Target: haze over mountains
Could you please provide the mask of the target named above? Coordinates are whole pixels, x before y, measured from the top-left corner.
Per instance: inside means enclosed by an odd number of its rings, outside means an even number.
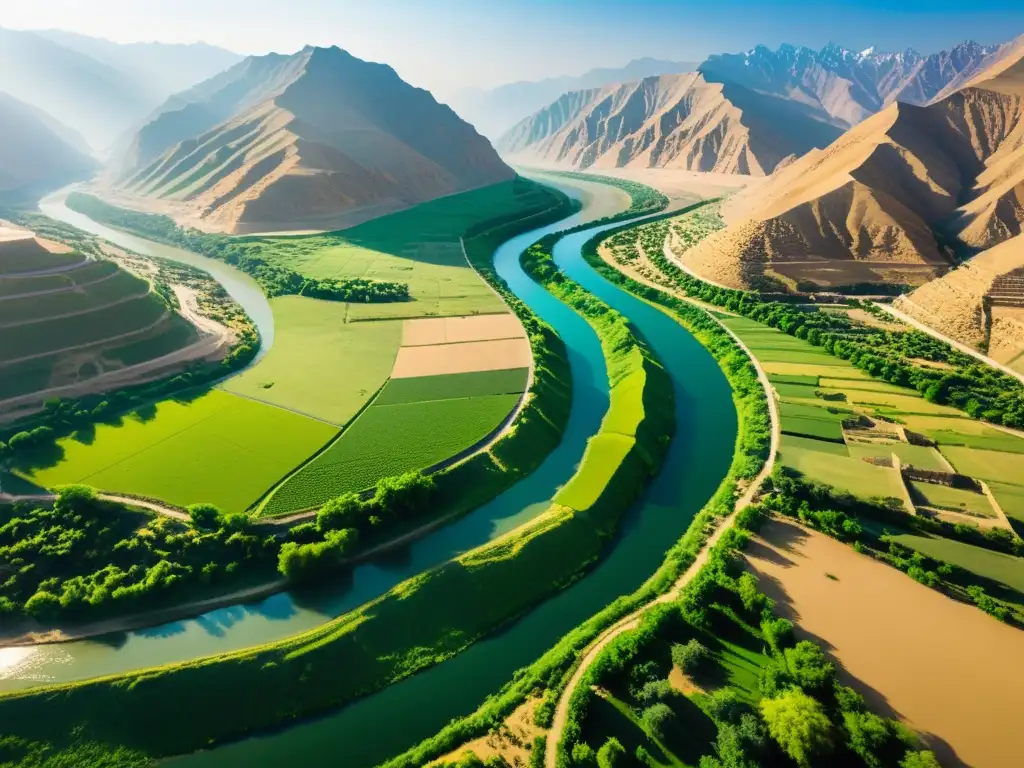
[[[0,124],[3,128],[0,144],[0,200],[15,192],[44,192],[53,184],[74,180],[96,169],[97,163],[88,155],[82,139],[41,111],[4,93],[0,93]]]
[[[296,54],[249,57],[222,74],[167,100],[135,134],[116,168],[115,185],[199,228],[236,233],[283,230],[340,228],[441,196],[499,182],[514,176],[487,141],[449,108],[438,103],[429,92],[408,85],[388,66],[359,60],[339,48],[306,48]]]
[[[744,53],[713,56],[699,66],[697,77],[660,76],[612,87],[568,93],[510,129],[497,142],[498,149],[519,162],[549,164],[575,168],[602,167],[657,167],[765,175],[811,149],[824,147],[843,131],[897,99],[921,104],[976,75],[998,52],[998,47],[967,42],[950,51],[924,56],[910,50],[896,54],[865,51],[858,54],[830,44],[820,51],[785,45],[774,51],[760,45]]]
[[[180,45],[143,44],[124,46],[68,33],[12,31],[0,28],[0,91],[42,110],[83,137],[93,153],[102,156],[120,136],[133,127],[174,91],[211,76],[238,58],[220,49]]]
[[[989,248],[1021,233],[1024,215],[1024,40],[1006,46],[967,86],[925,107],[895,102],[849,131],[826,149],[810,152],[763,183],[736,196],[722,209],[730,226],[684,254],[684,261],[695,271],[736,288],[755,285],[767,275],[797,280],[801,274],[815,274],[828,285],[830,271],[838,274],[834,282],[915,282],[906,274],[923,265],[946,265],[955,256]],[[876,274],[851,278],[858,273],[851,262],[871,263]]]
[[[623,83],[663,74],[689,72],[696,69],[698,62],[674,61],[646,57],[633,60],[619,68],[596,68],[577,76],[564,76],[548,78],[538,81],[521,81],[507,84],[491,89],[472,89],[465,91],[453,100],[453,106],[459,114],[474,125],[480,133],[494,140],[518,122],[569,92],[598,88],[611,84]]]

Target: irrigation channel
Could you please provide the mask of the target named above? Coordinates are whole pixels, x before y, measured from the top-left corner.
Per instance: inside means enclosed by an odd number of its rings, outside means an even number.
[[[498,633],[479,642],[452,659],[329,714],[278,731],[167,761],[176,768],[231,768],[245,766],[373,766],[440,730],[450,719],[468,714],[523,666],[535,660],[561,636],[619,596],[634,591],[659,566],[667,549],[681,536],[727,472],[738,426],[728,383],[710,354],[668,314],[626,293],[597,274],[582,258],[581,247],[601,226],[563,238],[554,251],[555,261],[567,274],[629,318],[651,344],[674,380],[677,430],[662,471],[630,511],[605,556],[591,572]],[[514,292],[559,333],[569,347],[573,378],[573,406],[564,439],[539,469],[493,501],[385,559],[357,567],[345,581],[313,594],[282,593],[255,604],[217,610],[201,617],[104,639],[28,649],[28,655],[6,670],[0,650],[0,690],[96,676],[223,652],[293,635],[374,598],[405,579],[521,525],[544,510],[558,487],[571,477],[608,407],[608,378],[599,342],[589,324],[527,277],[518,263],[521,251],[543,235],[586,221],[586,212],[511,239],[496,251],[495,266]],[[145,241],[117,234],[122,244],[142,253]],[[45,212],[86,230],[79,218],[69,219],[52,206]],[[569,181],[557,185],[572,194],[574,189]],[[95,223],[87,229],[105,235]],[[161,256],[174,257],[160,245]]]

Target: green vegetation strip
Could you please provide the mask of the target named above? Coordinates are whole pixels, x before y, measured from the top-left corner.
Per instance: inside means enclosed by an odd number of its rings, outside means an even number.
[[[120,748],[154,757],[180,753],[335,707],[453,655],[570,582],[599,555],[618,522],[663,457],[673,425],[671,380],[622,318],[592,298],[590,319],[602,339],[612,381],[624,381],[639,370],[646,377],[641,409],[634,399],[613,396],[610,412],[629,407],[630,413],[607,416],[621,427],[631,418],[633,447],[620,463],[606,468],[603,493],[584,510],[556,504],[526,527],[434,570],[419,575],[371,603],[307,633],[285,641],[232,654],[97,680],[0,696],[0,734],[31,745],[51,743],[58,749]],[[186,722],[175,715],[185,708],[191,713]]]
[[[389,381],[374,402],[376,406],[458,398],[470,398],[490,395],[517,394],[525,391],[530,369],[524,368],[502,370],[394,379]]]
[[[630,279],[605,264],[596,254],[597,245],[606,235],[601,235],[584,245],[584,257],[604,276],[635,294],[668,310],[715,358],[730,382],[739,419],[736,449],[730,469],[713,497],[695,518],[682,538],[668,551],[664,562],[645,584],[633,594],[619,598],[565,636],[533,664],[518,671],[500,692],[488,698],[473,714],[455,721],[433,737],[385,764],[384,768],[414,768],[442,756],[461,744],[485,734],[531,696],[543,694],[543,703],[537,708],[536,719],[540,726],[549,727],[559,695],[570,677],[579,654],[609,626],[669,589],[696,557],[720,518],[732,512],[739,494],[739,483],[753,479],[761,470],[769,451],[771,426],[766,397],[750,359],[729,334],[704,310]]]

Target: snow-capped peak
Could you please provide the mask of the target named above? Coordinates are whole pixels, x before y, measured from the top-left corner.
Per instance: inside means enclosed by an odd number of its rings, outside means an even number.
[[[859,58],[864,58],[873,55],[875,52],[875,48],[876,47],[872,46],[865,49],[859,53]]]

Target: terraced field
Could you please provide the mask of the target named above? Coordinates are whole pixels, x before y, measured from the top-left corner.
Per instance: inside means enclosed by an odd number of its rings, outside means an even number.
[[[150,291],[150,283],[118,268],[113,262],[87,260],[79,253],[52,252],[34,239],[0,242],[0,347],[4,353],[0,366],[0,400],[27,396],[37,391],[83,383],[102,373],[144,363],[190,346],[199,336],[192,325],[169,309],[162,298]]]

